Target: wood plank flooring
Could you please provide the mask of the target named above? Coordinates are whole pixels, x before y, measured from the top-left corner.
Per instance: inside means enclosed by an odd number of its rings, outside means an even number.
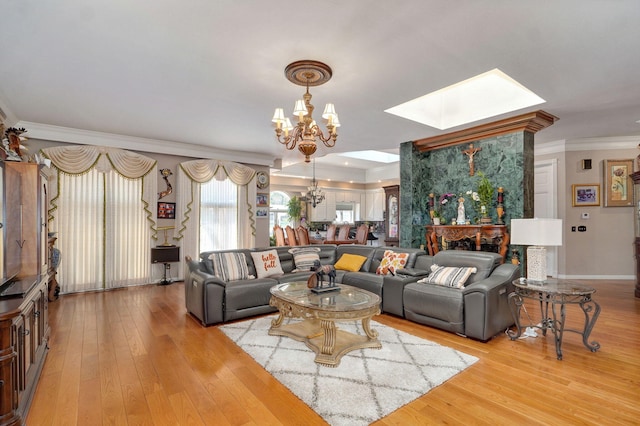
[[[214,326],[205,329],[185,312],[183,283],[168,286],[144,286],[99,293],[64,295],[50,305],[51,340],[49,352],[27,420],[28,425],[325,425],[321,418],[264,370]],[[625,425],[640,424],[640,299],[633,297],[634,281],[591,281],[597,292],[593,297],[602,305],[602,312],[591,337],[602,345],[595,354],[583,347],[580,335],[566,332],[563,347],[565,360],[557,361],[552,335],[513,341],[503,334],[483,343],[417,324],[389,315],[379,315],[375,320],[407,332],[479,357],[480,361],[427,394],[375,423],[379,425],[476,424],[507,425]],[[580,329],[583,313],[569,308],[569,326]],[[538,308],[528,302],[527,311],[537,319]]]

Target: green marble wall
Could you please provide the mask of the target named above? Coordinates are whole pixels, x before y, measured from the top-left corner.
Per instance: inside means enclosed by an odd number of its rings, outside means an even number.
[[[425,242],[425,225],[430,224],[428,201],[429,192],[435,194],[437,203],[441,194],[446,193],[463,194],[469,190],[476,191],[479,170],[486,175],[496,189],[494,204],[489,211],[494,223],[498,223],[495,208],[498,187],[504,187],[504,202],[505,214],[502,220],[508,225],[511,218],[532,217],[533,211],[533,134],[529,132],[519,132],[475,141],[473,146],[481,149],[474,157],[475,175],[470,177],[468,157],[461,152],[469,147],[467,143],[422,153],[415,149],[412,142],[406,142],[400,145],[400,231],[400,247],[418,247]],[[457,216],[457,201],[444,206],[443,212],[448,221]],[[464,196],[466,214],[473,222],[476,214],[467,196]]]

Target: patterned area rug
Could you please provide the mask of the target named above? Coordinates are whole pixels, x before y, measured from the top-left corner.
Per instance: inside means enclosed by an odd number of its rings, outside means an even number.
[[[269,336],[268,331],[274,315],[221,326],[221,330],[262,366],[331,425],[368,425],[423,395],[476,362],[478,358],[463,353],[411,335],[373,321],[370,326],[379,333],[382,349],[362,349],[353,351],[343,356],[340,365],[335,368],[320,366],[314,362],[315,353],[304,344],[287,337]],[[360,323],[354,322],[338,323],[340,329],[361,335],[365,335]]]

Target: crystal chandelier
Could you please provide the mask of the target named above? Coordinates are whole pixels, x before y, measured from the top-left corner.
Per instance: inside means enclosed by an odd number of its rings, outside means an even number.
[[[310,162],[310,156],[314,154],[317,148],[316,139],[322,141],[326,147],[334,147],[337,137],[337,129],[340,125],[333,103],[326,104],[322,117],[327,120],[327,134],[323,132],[312,117],[314,108],[310,101],[312,96],[309,92],[309,86],[319,86],[328,81],[332,75],[332,69],[327,65],[317,61],[303,60],[289,64],[285,69],[285,74],[288,80],[297,85],[306,86],[306,92],[301,100],[295,102],[293,114],[298,117],[298,122],[294,127],[288,117],[285,117],[283,108],[276,108],[272,121],[276,126],[275,130],[278,141],[289,150],[294,149],[297,145],[299,150],[305,157],[305,162]]]
[[[313,164],[313,176],[310,187],[308,185],[308,191],[305,196],[306,200],[310,202],[313,208],[314,208],[324,200],[325,196],[321,188],[318,187],[318,183],[315,177],[315,158]]]

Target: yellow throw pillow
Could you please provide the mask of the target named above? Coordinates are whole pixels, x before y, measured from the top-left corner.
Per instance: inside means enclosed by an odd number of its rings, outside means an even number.
[[[344,253],[336,263],[334,266],[336,270],[344,270],[352,272],[358,272],[367,259],[367,257],[359,255]]]

